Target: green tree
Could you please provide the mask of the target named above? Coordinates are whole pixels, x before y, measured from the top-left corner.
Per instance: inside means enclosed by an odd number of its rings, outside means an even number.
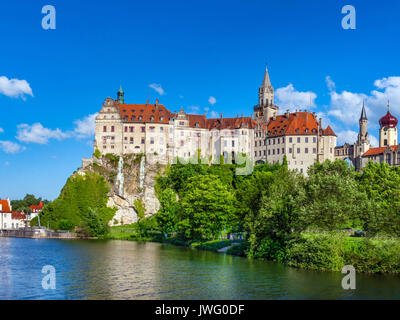
[[[157,222],[160,230],[164,233],[170,233],[176,231],[176,227],[178,222],[178,217],[180,207],[179,203],[176,199],[176,194],[171,188],[167,188],[162,191],[158,198],[160,202],[160,208],[156,216]]]
[[[308,173],[309,177],[306,181],[305,186],[306,196],[301,215],[303,223],[312,228],[329,231],[346,227],[360,227],[362,224],[362,217],[365,212],[371,209],[366,193],[361,190],[356,180],[357,174],[354,169],[348,166],[347,162],[340,160],[333,162],[328,160],[323,163],[316,163],[309,168]]]
[[[142,200],[140,199],[136,199],[134,202],[134,207],[136,211],[138,219],[137,221],[137,225],[139,230],[139,233],[142,235],[146,235],[147,231],[144,221],[145,219],[145,210],[146,212],[145,206]]]
[[[359,177],[359,187],[366,192],[370,201],[373,205],[373,210],[364,211],[363,217],[365,224],[365,230],[375,234],[382,234],[396,236],[400,236],[400,167],[389,167],[387,163],[375,164],[370,161],[362,171],[362,173]]]
[[[304,201],[303,176],[299,173],[288,170],[286,166],[282,166],[279,170],[275,171],[271,176],[265,176],[267,183],[267,187],[263,189],[261,197],[254,200],[260,203],[254,206],[246,218],[246,224],[249,231],[250,255],[255,256],[275,259],[280,247],[282,248],[293,232],[301,230],[301,226],[299,222],[300,204]],[[258,210],[255,209],[259,206]]]
[[[87,212],[83,218],[83,220],[81,224],[81,232],[88,236],[95,237],[96,237],[107,234],[109,232],[109,228],[106,219],[99,213],[99,209],[97,208],[88,208]]]
[[[213,175],[199,175],[189,179],[183,191],[183,195],[181,201],[181,216],[178,225],[179,230],[183,233],[186,238],[193,239],[208,239],[215,238],[222,230],[230,225],[231,218],[234,216],[235,208],[235,200],[233,195],[217,176]]]

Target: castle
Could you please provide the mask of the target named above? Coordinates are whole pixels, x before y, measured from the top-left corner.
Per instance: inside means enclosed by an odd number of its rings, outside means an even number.
[[[103,155],[110,153],[118,155],[141,153],[155,157],[159,163],[171,163],[178,157],[182,160],[196,160],[199,156],[207,163],[219,163],[221,155],[225,162],[235,162],[238,156],[245,155],[255,163],[282,163],[286,154],[289,169],[297,169],[306,174],[308,166],[315,162],[329,159],[333,161],[335,157],[336,135],[330,127],[323,129],[322,124],[322,119],[317,119],[316,114],[305,111],[299,111],[278,115],[279,107],[274,104],[274,90],[266,67],[262,85],[259,89],[258,96],[258,105],[254,106],[254,114],[250,117],[239,116],[232,118],[224,118],[222,114],[219,118],[208,119],[206,115],[188,114],[182,109],[176,113],[169,111],[157,98],[154,104],[126,104],[121,86],[117,94],[117,100],[107,97],[95,120],[95,135],[94,148],[99,150]]]
[[[398,145],[398,137],[397,128],[398,120],[390,112],[390,106],[388,103],[388,112],[379,121],[380,126],[379,133],[379,147],[373,148],[372,149],[367,130],[368,122],[364,102],[359,121],[359,132],[357,141],[352,145],[347,143],[342,146],[335,147],[335,158],[340,159],[349,159],[355,167],[358,170],[366,166],[369,161],[376,163],[386,163],[391,166],[400,165],[400,145]]]

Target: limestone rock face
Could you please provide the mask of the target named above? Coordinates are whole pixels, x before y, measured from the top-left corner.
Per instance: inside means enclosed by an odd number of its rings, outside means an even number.
[[[115,215],[111,221],[109,223],[110,226],[116,226],[126,224],[131,224],[137,222],[138,218],[137,219],[137,214],[133,206],[131,206],[129,202],[125,199],[117,195],[112,195],[114,196],[109,197],[107,204],[108,207],[116,207],[117,211]]]
[[[150,216],[158,212],[160,205],[155,193],[155,180],[158,175],[164,172],[166,166],[158,163],[147,164],[143,155],[128,154],[122,156],[123,163],[122,167],[120,157],[113,155],[108,155],[98,158],[83,159],[82,166],[78,171],[79,175],[88,172],[96,172],[104,176],[110,187],[109,197],[107,207],[116,207],[117,211],[114,217],[109,223],[110,226],[114,226],[133,223],[137,221],[138,217],[134,207],[135,200],[140,199],[144,204],[146,210],[145,215]],[[119,185],[123,183],[122,187]]]

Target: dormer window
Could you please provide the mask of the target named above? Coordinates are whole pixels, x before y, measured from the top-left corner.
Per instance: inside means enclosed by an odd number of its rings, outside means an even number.
[[[305,130],[305,133],[308,133],[309,131],[309,129],[307,127]]]
[[[160,120],[161,121],[163,121],[163,117],[161,115]]]
[[[135,118],[137,117],[133,116],[131,118],[132,121],[135,121]]]
[[[143,117],[141,116],[139,116],[139,121],[142,121]]]
[[[296,131],[296,133],[299,133],[299,128],[297,128]]]
[[[195,124],[196,129],[197,128],[199,127],[199,123],[197,121]]]
[[[150,120],[153,121],[154,121],[154,116],[151,116]]]

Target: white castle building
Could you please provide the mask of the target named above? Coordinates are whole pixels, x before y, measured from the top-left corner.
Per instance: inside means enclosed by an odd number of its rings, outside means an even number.
[[[298,170],[305,173],[310,165],[317,161],[321,162],[327,159],[334,160],[334,151],[336,144],[336,135],[330,127],[323,129],[321,119],[318,120],[315,113],[303,112],[287,113],[278,116],[279,107],[274,104],[274,90],[270,81],[268,70],[266,68],[262,85],[259,89],[259,103],[254,108],[254,116],[248,117],[239,116],[232,118],[224,118],[222,114],[219,118],[209,119],[204,115],[187,114],[182,108],[178,113],[172,113],[156,99],[155,104],[126,104],[124,100],[124,93],[121,86],[117,94],[117,99],[106,98],[96,118],[95,125],[95,139],[94,148],[99,150],[103,155],[110,153],[118,155],[137,153],[155,156],[160,163],[172,163],[178,157],[185,160],[196,159],[200,153],[205,163],[218,163],[222,155],[226,162],[235,161],[239,155],[245,155],[255,163],[268,163],[282,162],[286,154],[289,168]]]

